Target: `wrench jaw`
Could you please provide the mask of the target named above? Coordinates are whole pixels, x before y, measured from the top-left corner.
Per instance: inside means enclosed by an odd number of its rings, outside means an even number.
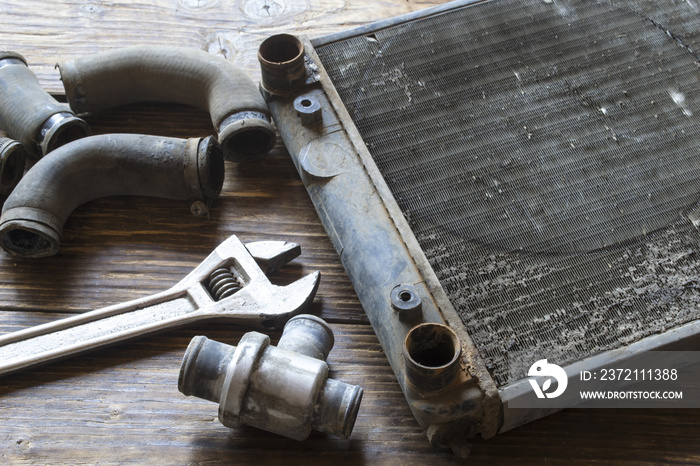
[[[210,276],[218,269],[229,264],[233,264],[237,257],[248,258],[251,260],[245,261],[249,269],[256,269],[258,265],[250,266],[255,263],[245,247],[234,234],[223,242],[186,276],[179,282],[170,289],[173,290],[188,290],[196,295],[199,288],[206,289]],[[244,266],[238,266],[237,269],[244,269]]]
[[[233,320],[239,325],[264,329],[282,329],[289,318],[305,311],[313,300],[320,284],[320,272],[314,272],[286,286],[272,285],[266,274],[284,265],[300,255],[301,249],[297,243],[281,241],[259,241],[244,245],[236,236],[231,236],[217,247],[210,255],[174,288],[187,289],[190,299],[198,303],[200,315],[216,319]],[[217,293],[211,290],[210,279],[213,273],[223,269],[230,270],[229,282],[239,282],[235,290],[217,299]]]
[[[282,330],[289,319],[297,315],[305,312],[314,299],[320,284],[320,272],[316,271],[292,283],[283,287],[272,285],[277,291],[273,294],[265,295],[265,302],[261,304],[260,318],[263,319],[261,323],[263,327],[276,330]]]
[[[279,241],[258,241],[245,244],[246,248],[266,275],[287,264],[301,254],[301,248],[299,244],[291,242]]]
[[[300,255],[301,249],[299,245],[295,243],[282,241],[257,241],[244,246],[236,236],[232,235],[218,246],[215,250],[170,290],[191,290],[200,287],[207,289],[209,279],[216,270],[223,268],[233,267],[236,273],[242,281],[241,285],[247,285],[256,277],[266,277],[266,273],[272,272]]]
[[[271,284],[267,279],[254,279],[234,294],[217,302],[212,302],[208,307],[199,310],[211,319],[231,322],[239,326],[270,330],[281,330],[290,318],[305,311],[312,302],[320,284],[320,272],[316,271],[286,286],[279,286]]]

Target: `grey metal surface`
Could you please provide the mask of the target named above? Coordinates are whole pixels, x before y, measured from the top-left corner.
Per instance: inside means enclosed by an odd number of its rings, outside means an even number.
[[[0,339],[0,375],[36,366],[148,334],[206,319],[226,320],[239,325],[270,329],[281,328],[290,317],[303,311],[312,301],[319,284],[320,275],[317,271],[283,287],[271,284],[264,273],[299,255],[299,245],[282,241],[251,243],[251,252],[233,235],[219,246],[185,278],[167,291],[151,296],[108,307],[4,335]],[[207,288],[211,272],[226,266],[240,282],[240,290],[217,301]],[[260,254],[264,270],[255,261],[255,254]]]
[[[329,368],[326,359],[334,343],[333,332],[326,322],[316,316],[303,314],[289,320],[277,346],[271,346],[269,336],[256,332],[245,333],[236,347],[210,340],[202,336],[195,337],[190,344],[183,359],[177,388],[185,395],[193,395],[219,403],[219,420],[227,427],[253,426],[297,440],[304,440],[315,430],[346,439],[350,436],[357,416],[363,392],[362,388],[344,383],[329,377]]]
[[[516,354],[530,362],[547,356],[564,365],[700,318],[700,292],[696,280],[700,267],[695,251],[700,240],[695,208],[700,170],[698,147],[700,108],[693,5],[624,2],[538,1],[493,1],[388,27],[361,30],[361,35],[321,45],[317,51],[349,113],[463,323],[500,386],[508,385],[509,354]]]
[[[496,388],[469,336],[458,324],[459,318],[444,294],[374,162],[308,41],[305,41],[308,79],[283,90],[263,86],[268,94],[269,106],[281,135],[348,274],[397,377],[412,411],[433,445],[452,448],[461,457],[468,452],[467,439],[478,433],[486,437],[496,435],[499,424],[500,405]],[[429,332],[412,333],[424,323],[434,324],[431,329],[452,327],[457,337],[450,345],[433,345],[420,335],[429,336]],[[323,111],[319,124],[306,126],[294,103],[298,97],[317,102]],[[404,342],[410,333],[416,336],[412,349],[406,350]],[[405,355],[418,357],[420,361],[409,361]],[[409,365],[413,371],[413,377],[408,376]],[[402,309],[404,303],[411,303],[407,309]]]

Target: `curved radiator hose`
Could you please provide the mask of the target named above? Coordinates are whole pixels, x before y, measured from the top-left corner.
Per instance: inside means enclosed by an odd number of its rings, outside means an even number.
[[[270,122],[270,115],[266,104],[256,85],[240,70],[229,61],[199,50],[162,46],[137,46],[109,51],[58,64],[68,100],[72,109],[78,113],[95,111],[136,102],[169,102],[186,104],[208,111],[227,160],[244,160],[267,152],[274,147],[276,136]]]
[[[130,134],[108,134],[80,139],[61,147],[39,161],[23,178],[5,202],[0,219],[0,246],[9,253],[25,257],[43,257],[53,255],[58,252],[64,222],[76,207],[90,200],[113,195],[137,195],[186,200],[214,199],[220,194],[224,178],[224,165],[220,148],[213,137],[184,139]]]
[[[28,152],[40,157],[68,142],[86,136],[89,132],[87,124],[81,119],[76,117],[65,104],[61,104],[42,89],[34,73],[28,68],[26,60],[22,55],[12,52],[0,52],[0,127],[12,138],[19,141]]]

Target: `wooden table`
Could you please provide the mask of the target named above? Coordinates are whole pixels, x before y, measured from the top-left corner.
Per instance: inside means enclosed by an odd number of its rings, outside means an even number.
[[[199,334],[234,345],[247,329],[208,324],[170,332],[4,378],[0,383],[0,464],[81,464],[104,463],[169,464],[279,464],[437,464],[462,462],[446,451],[432,448],[411,414],[381,348],[283,146],[279,143],[273,152],[257,163],[227,164],[224,191],[206,219],[191,216],[186,202],[130,197],[101,199],[79,207],[67,222],[60,255],[45,260],[17,260],[0,253],[0,333],[12,331],[164,290],[178,281],[229,235],[236,234],[244,241],[276,239],[300,242],[304,255],[275,276],[285,282],[317,269],[322,272],[322,285],[311,311],[329,321],[336,334],[336,345],[329,358],[334,378],[365,387],[365,396],[352,437],[343,441],[316,433],[301,443],[249,428],[229,430],[218,423],[215,404],[181,395],[177,390],[177,375],[184,350],[192,337]],[[169,44],[197,48],[226,57],[258,79],[257,46],[266,37],[279,31],[318,36],[426,7],[438,2],[407,0],[235,0],[153,0],[140,2],[7,0],[0,2],[0,47],[24,54],[45,88],[56,95],[63,91],[54,62],[127,45]],[[567,410],[487,441],[475,438],[469,463],[700,463],[700,424],[696,410],[591,410]],[[95,133],[134,132],[183,137],[207,135],[213,132],[207,114],[177,105],[133,105],[86,117]]]

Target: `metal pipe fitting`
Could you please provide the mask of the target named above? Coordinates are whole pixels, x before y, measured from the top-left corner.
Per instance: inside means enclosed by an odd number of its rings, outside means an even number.
[[[0,197],[3,198],[7,197],[17,185],[23,176],[28,155],[25,149],[19,142],[9,138],[4,138],[0,137]]]
[[[261,67],[262,79],[262,86],[269,94],[287,94],[292,90],[304,85],[307,79],[306,59],[304,46],[300,39],[290,34],[278,34],[270,37],[261,43],[258,52],[258,59]]]
[[[333,345],[333,335],[329,326],[320,318],[303,314],[289,320],[277,347],[271,346],[269,337],[257,332],[246,333],[235,347],[210,340],[202,336],[195,337],[187,348],[180,371],[178,385],[180,392],[219,403],[219,419],[226,427],[238,427],[245,424],[297,440],[305,440],[313,429],[346,439],[351,435],[363,393],[362,388],[328,378],[329,369],[325,359]]]
[[[12,138],[20,142],[27,151],[39,157],[73,140],[86,136],[89,132],[88,125],[81,119],[76,117],[65,104],[61,104],[42,89],[34,73],[28,68],[26,60],[22,55],[12,52],[0,52],[0,127]]]
[[[113,50],[57,64],[71,109],[78,113],[95,111],[136,102],[169,102],[185,104],[208,111],[227,160],[246,160],[265,153],[274,147],[276,136],[270,121],[270,115],[266,104],[257,87],[248,76],[227,60],[199,50],[164,46],[139,46]]]
[[[455,332],[446,325],[433,323],[423,323],[412,328],[405,337],[403,349],[406,377],[409,382],[423,391],[432,391],[444,389],[458,378],[460,365],[461,343]]]
[[[11,254],[26,257],[43,257],[56,254],[59,248],[63,225],[70,214],[77,206],[94,199],[114,195],[136,195],[186,200],[215,199],[220,193],[224,178],[224,165],[220,147],[212,137],[205,138],[183,139],[130,134],[109,134],[84,138],[65,145],[39,161],[26,174],[4,204],[0,218],[0,246]]]

